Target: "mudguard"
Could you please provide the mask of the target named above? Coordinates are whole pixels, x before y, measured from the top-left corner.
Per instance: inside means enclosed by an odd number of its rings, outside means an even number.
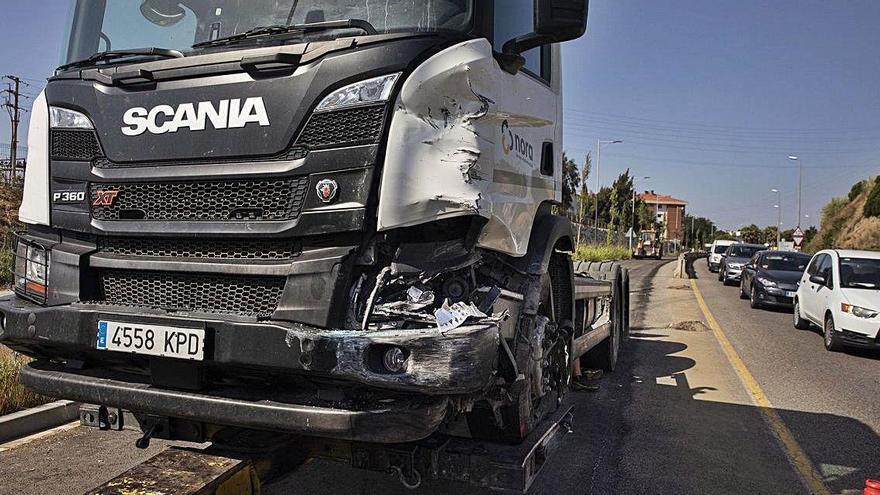
[[[535,275],[540,275],[546,273],[554,250],[558,243],[561,250],[574,251],[573,237],[571,223],[567,218],[549,213],[542,214],[539,209],[539,215],[535,220],[531,235],[527,252],[524,257],[514,259],[512,264],[513,268],[520,272]]]

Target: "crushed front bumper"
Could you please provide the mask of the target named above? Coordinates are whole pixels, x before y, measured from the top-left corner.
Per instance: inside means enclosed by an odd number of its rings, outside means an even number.
[[[444,419],[449,396],[471,394],[489,387],[496,368],[500,335],[495,325],[468,325],[443,333],[436,329],[419,329],[371,331],[329,330],[282,322],[235,321],[188,316],[171,316],[148,312],[81,305],[42,307],[13,296],[0,297],[0,342],[39,360],[22,371],[23,384],[46,395],[141,412],[240,427],[299,432],[317,436],[393,442],[412,441],[430,435]],[[272,378],[280,377],[318,379],[324,386],[373,390],[394,398],[375,404],[360,403],[357,408],[332,407],[332,401],[320,405],[280,387],[272,388],[215,386],[210,382],[188,393],[151,382],[151,375],[119,372],[128,364],[147,369],[182,363],[178,361],[96,350],[98,320],[185,326],[203,324],[206,332],[205,361],[183,363],[209,375],[213,372]],[[404,371],[393,374],[378,368],[374,353],[393,345],[404,349],[408,356]],[[76,366],[52,364],[61,361],[75,362]]]

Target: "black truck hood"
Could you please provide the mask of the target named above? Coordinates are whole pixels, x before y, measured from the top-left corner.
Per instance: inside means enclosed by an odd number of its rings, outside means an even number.
[[[105,157],[113,162],[153,162],[264,156],[280,153],[291,145],[298,131],[322,98],[339,87],[370,77],[405,71],[426,56],[450,42],[437,36],[393,35],[343,39],[332,41],[228,51],[109,68],[68,72],[51,79],[46,91],[49,104],[81,111],[92,119]],[[143,123],[151,111],[155,112],[152,129],[144,129]],[[204,113],[219,114],[220,125],[216,127]],[[176,120],[184,125],[169,125]],[[200,120],[204,125],[191,125]]]

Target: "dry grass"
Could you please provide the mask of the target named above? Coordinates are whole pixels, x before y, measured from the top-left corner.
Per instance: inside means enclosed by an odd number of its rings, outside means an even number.
[[[860,192],[855,187],[851,198],[834,198],[823,210],[820,233],[808,246],[808,251],[813,252],[823,249],[832,248],[853,249],[880,250],[880,217],[865,217],[863,214],[867,200],[872,188],[864,187]],[[873,178],[863,182],[867,184],[873,184]]]
[[[18,382],[19,370],[22,365],[29,361],[29,359],[14,352],[4,346],[0,345],[0,416],[42,404],[51,400],[40,396],[22,387]]]

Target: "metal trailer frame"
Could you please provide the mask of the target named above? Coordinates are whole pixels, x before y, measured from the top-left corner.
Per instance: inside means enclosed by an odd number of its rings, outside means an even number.
[[[540,423],[526,440],[516,445],[476,440],[437,433],[419,442],[399,444],[382,444],[280,434],[274,432],[236,429],[223,430],[209,447],[201,449],[173,447],[162,452],[87,493],[91,495],[106,495],[128,493],[174,493],[180,495],[259,494],[263,484],[292,473],[310,459],[326,459],[349,464],[354,468],[392,474],[407,488],[417,488],[425,480],[462,482],[500,492],[526,493],[538,477],[546,463],[573,425],[573,407],[564,405]],[[580,263],[575,267],[574,290],[576,320],[574,324],[573,361],[598,350],[613,355],[612,361],[601,360],[605,369],[612,370],[617,356],[617,347],[628,332],[628,272],[615,263]],[[145,421],[153,428],[162,424],[162,418],[136,416],[129,411],[85,404],[80,411],[80,424],[107,430],[138,429]],[[150,431],[136,443],[141,448],[149,446]]]

